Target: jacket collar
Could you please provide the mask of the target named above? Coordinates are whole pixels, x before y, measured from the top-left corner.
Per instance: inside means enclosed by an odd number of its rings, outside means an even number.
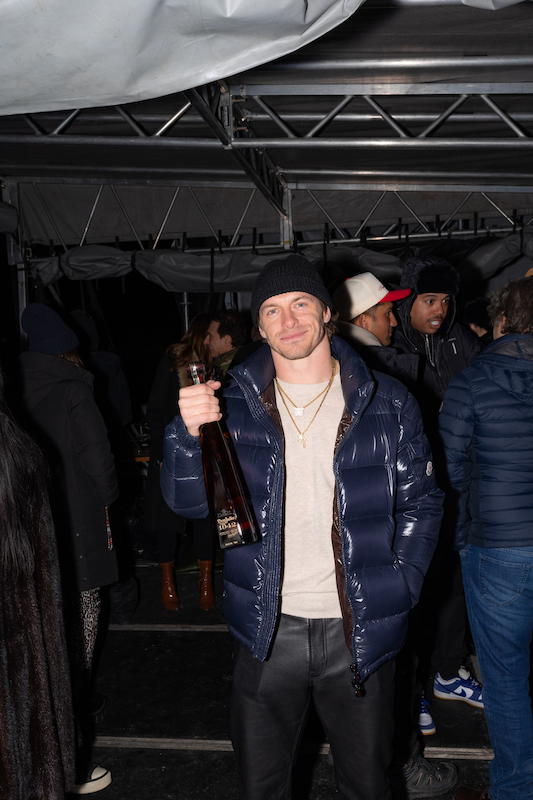
[[[352,340],[357,344],[365,346],[383,347],[382,343],[372,332],[357,325],[356,324],[343,321],[339,321],[337,324],[339,333],[346,340]]]
[[[533,334],[507,334],[492,341],[479,355],[503,355],[512,357],[523,360],[531,360],[533,348]]]
[[[374,392],[375,382],[369,370],[364,362],[351,347],[334,335],[331,343],[332,355],[339,360],[341,381],[346,408],[352,416],[358,413],[362,404],[366,402],[367,397]],[[272,382],[275,376],[275,370],[270,348],[264,344],[243,363],[230,370],[230,374],[234,377],[238,384],[245,381],[258,396],[263,394],[266,389]]]
[[[275,376],[275,372],[273,360],[271,354],[270,347],[265,344],[256,351],[242,363],[230,369],[229,374],[234,377],[238,384],[246,382],[257,395],[261,395],[273,380]]]
[[[346,407],[349,413],[353,416],[359,412],[361,407],[373,393],[375,389],[375,381],[370,371],[361,357],[351,347],[336,335],[332,339],[332,355],[339,360],[340,366],[341,383]]]

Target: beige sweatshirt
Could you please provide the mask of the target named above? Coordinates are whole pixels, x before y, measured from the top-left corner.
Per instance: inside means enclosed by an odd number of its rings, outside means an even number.
[[[340,375],[336,375],[330,390],[321,408],[306,434],[306,448],[298,438],[298,432],[291,418],[302,432],[306,429],[321,402],[322,396],[305,410],[303,416],[296,416],[293,411],[294,405],[303,407],[325,387],[327,383],[309,385],[291,384],[280,381],[281,386],[293,401],[293,405],[285,398],[290,410],[290,415],[276,386],[276,400],[284,431],[286,480],[284,537],[284,566],[282,582],[281,613],[306,618],[335,618],[342,617],[337,589],[332,541],[332,526],[335,485],[333,459],[336,437],[344,406]]]

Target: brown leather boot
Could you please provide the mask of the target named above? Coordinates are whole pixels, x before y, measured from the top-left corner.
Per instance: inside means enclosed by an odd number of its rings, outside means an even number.
[[[215,604],[213,583],[213,575],[212,571],[213,565],[213,561],[208,560],[202,561],[198,561],[200,572],[199,586],[200,594],[200,605],[201,609],[207,611],[211,609]]]
[[[174,561],[168,562],[160,563],[161,571],[161,584],[162,600],[164,607],[169,610],[176,611],[179,609],[180,599],[175,586],[173,571]]]

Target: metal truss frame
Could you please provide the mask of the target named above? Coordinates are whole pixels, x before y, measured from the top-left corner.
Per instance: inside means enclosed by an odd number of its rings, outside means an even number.
[[[423,210],[415,208],[410,195],[420,187],[391,188],[384,185],[369,186],[363,183],[356,186],[359,191],[375,191],[377,197],[364,219],[348,228],[336,221],[334,215],[316,195],[317,189],[332,189],[336,185],[320,184],[311,188],[298,187],[295,191],[304,191],[316,205],[325,219],[324,231],[319,238],[312,238],[318,232],[315,225],[312,230],[293,232],[292,199],[293,191],[289,185],[284,199],[287,215],[281,221],[278,240],[263,243],[254,236],[252,245],[254,249],[296,249],[330,242],[363,244],[373,241],[378,242],[462,237],[490,233],[502,235],[533,225],[533,217],[526,219],[518,216],[516,209],[510,209],[490,196],[494,191],[501,195],[526,193],[533,194],[533,184],[528,187],[503,186],[491,187],[490,193],[478,187],[463,188],[461,193],[458,186],[424,185],[426,191],[434,190],[462,194],[456,206],[443,222],[439,217],[429,220]],[[215,246],[221,251],[250,250],[250,241],[241,241],[241,230],[251,205],[259,190],[251,185],[246,193],[244,206],[234,231],[229,235],[222,237],[191,186],[175,185],[173,194],[165,210],[153,242],[144,242],[140,233],[134,226],[125,201],[119,194],[120,185],[132,185],[133,181],[99,180],[95,179],[89,182],[99,187],[76,245],[81,246],[86,242],[91,224],[105,188],[111,192],[132,232],[132,236],[141,250],[156,249],[162,237],[171,212],[180,191],[187,190],[209,229]],[[58,222],[47,205],[41,189],[43,185],[61,183],[57,178],[27,178],[7,182],[6,191],[11,203],[21,207],[17,183],[28,183],[32,185],[54,233],[50,238],[60,244],[65,253],[69,249],[61,234]],[[385,198],[391,195],[397,200],[399,214],[396,222],[386,228],[378,222],[377,212]],[[468,201],[477,194],[484,198],[492,209],[482,216],[478,212],[460,213]],[[208,253],[214,245],[200,247],[190,245],[185,235],[181,249]],[[65,183],[85,184],[82,179],[67,179]],[[32,242],[21,241],[19,250],[24,251]],[[140,188],[154,185],[151,181],[135,184]],[[21,228],[21,239],[25,238],[23,222]],[[23,208],[20,208],[22,221],[24,218]],[[165,186],[173,185],[168,182],[160,182]]]
[[[283,205],[283,193],[286,188],[286,184],[278,173],[274,164],[265,149],[252,148],[246,153],[237,152],[232,146],[233,134],[233,115],[230,109],[231,102],[225,82],[219,80],[217,83],[184,92],[188,100],[197,111],[224,147],[230,151],[233,158],[280,215],[282,219],[287,217],[286,210]]]
[[[519,96],[533,94],[533,83],[511,84],[385,84],[253,85],[228,86],[223,80],[185,93],[189,100],[153,133],[149,134],[144,126],[148,123],[160,123],[166,116],[142,113],[137,116],[121,106],[114,106],[116,113],[75,109],[50,131],[44,128],[43,121],[57,122],[57,114],[41,114],[38,120],[30,114],[18,115],[32,130],[33,134],[2,134],[2,121],[10,118],[0,118],[0,144],[57,144],[89,146],[117,146],[226,149],[236,158],[240,154],[233,151],[262,149],[266,147],[308,149],[391,147],[421,150],[430,149],[484,149],[493,148],[520,149],[533,147],[533,138],[524,125],[533,121],[532,112],[508,113],[491,95]],[[415,95],[428,98],[448,96],[453,99],[445,112],[389,113],[377,99],[379,95],[394,98]],[[292,97],[299,96],[343,97],[327,114],[290,112],[280,115],[264,97]],[[449,120],[476,126],[499,119],[514,136],[434,137],[435,133]],[[317,135],[334,121],[362,125],[382,119],[397,136],[393,137],[353,135],[349,137],[326,137]],[[135,137],[102,133],[89,136],[65,133],[81,115],[100,125],[126,121],[134,133]],[[193,105],[198,115],[189,115],[189,122],[198,122],[201,117],[216,138],[169,135],[177,122],[183,119]],[[268,161],[258,169],[251,154],[245,163],[238,158],[239,167],[253,180],[265,181],[265,169],[277,174],[280,168]],[[257,137],[252,123],[272,120],[285,136]],[[481,98],[490,112],[457,113],[469,98]],[[354,98],[362,98],[375,113],[348,113],[343,110]],[[312,129],[299,136],[290,125],[306,121],[312,122]],[[284,186],[271,188],[268,181],[264,183],[277,201]],[[421,133],[412,134],[406,125],[427,124]],[[253,99],[263,114],[239,104]]]
[[[133,239],[137,242],[140,250],[147,249],[128,212],[125,200],[121,198],[118,190],[121,185],[132,186],[132,181],[119,182],[115,181],[94,180],[89,183],[99,186],[79,240],[76,246],[81,246],[86,242],[92,221],[101,199],[104,188],[108,187],[131,230]],[[21,204],[17,189],[18,183],[28,183],[32,186],[55,235],[55,239],[61,246],[64,252],[68,252],[68,247],[63,238],[58,224],[44,198],[40,186],[44,184],[58,184],[61,180],[53,179],[32,178],[6,182],[7,191],[11,203],[20,209]],[[159,228],[153,242],[149,245],[152,250],[156,249],[162,237],[167,223],[177,198],[182,188],[186,189],[207,225],[217,246],[222,250],[223,242],[195,192],[193,187],[189,185],[184,187],[177,185],[162,218]],[[252,188],[246,202],[238,223],[232,235],[230,242],[230,248],[235,245],[239,237],[246,215],[257,192],[257,188]],[[84,184],[83,180],[72,179],[63,182],[67,183]],[[151,181],[146,185],[153,186],[153,181]],[[22,236],[25,234],[21,225]],[[166,182],[160,185],[169,186]],[[144,184],[138,184],[139,188]]]
[[[520,95],[533,93],[533,83],[525,84],[417,84],[355,85],[336,83],[314,85],[230,85],[230,100],[242,102],[251,97],[264,113],[236,110],[233,115],[240,114],[241,122],[231,143],[234,148],[264,147],[288,149],[340,149],[390,148],[422,151],[428,150],[513,149],[533,149],[533,138],[523,123],[532,121],[531,113],[523,113],[515,119],[490,94],[505,94]],[[332,109],[316,121],[316,114],[310,115],[281,114],[263,99],[311,95],[328,97],[343,96]],[[450,102],[447,108],[439,113],[392,114],[375,97],[399,98],[406,95],[431,98],[449,96]],[[467,137],[434,136],[450,120],[466,122],[475,127],[498,119],[512,135],[494,137],[473,134]],[[248,131],[254,120],[265,120],[265,114],[280,129],[284,136],[256,137],[243,135],[242,130]],[[334,121],[351,122],[359,125],[356,135],[328,137],[318,135]],[[395,135],[393,139],[384,135],[365,136],[362,132],[364,123],[382,120]],[[459,114],[458,110],[471,98],[480,98],[491,113]],[[345,109],[357,97],[370,106],[374,114],[349,114]],[[290,123],[311,121],[312,127],[304,134],[298,135]],[[414,134],[408,125],[423,125],[422,131]]]
[[[50,114],[18,115],[32,131],[27,134],[2,132],[3,121],[15,118],[0,118],[0,144],[62,145],[181,149],[223,149],[232,155],[238,169],[208,170],[200,167],[160,169],[160,173],[189,176],[189,186],[203,175],[216,182],[249,179],[275,209],[290,234],[288,201],[291,186],[302,185],[302,177],[312,178],[315,188],[334,177],[355,180],[372,177],[385,183],[390,178],[386,170],[360,171],[321,169],[320,151],[364,149],[425,152],[430,151],[528,151],[533,148],[531,128],[533,113],[527,109],[514,113],[504,107],[510,98],[533,94],[533,82],[499,83],[437,81],[402,83],[353,81],[358,70],[390,71],[423,68],[453,69],[457,67],[532,66],[533,57],[519,57],[362,60],[282,63],[268,66],[272,77],[282,76],[278,83],[228,83],[222,80],[184,93],[176,97],[178,105],[170,115],[152,114],[119,106],[94,111],[78,109]],[[329,111],[281,111],[276,108],[281,98],[316,97],[331,104]],[[275,163],[270,150],[312,150],[309,169],[294,169]],[[470,173],[471,183],[479,187],[511,180],[524,181],[523,172],[484,172]],[[412,113],[384,107],[408,95],[422,99],[428,107]],[[89,135],[75,133],[76,124],[89,120],[107,127],[102,132]],[[401,181],[424,184],[438,173],[405,171]],[[468,135],[443,135],[443,129],[452,122],[467,123],[471,129]],[[353,131],[349,137],[324,133],[337,123],[349,124]],[[481,126],[496,121],[503,126],[501,136],[483,135]],[[481,100],[486,110],[465,113],[465,106],[472,97]],[[463,183],[465,175],[450,170],[440,174],[451,183]],[[445,111],[431,109],[432,98],[450,98]],[[109,128],[114,121],[131,129],[131,135],[114,134]],[[188,125],[205,125],[206,135],[186,136]],[[301,81],[311,69],[322,73],[321,81]],[[273,122],[277,133],[266,135],[255,130]],[[365,135],[365,128],[383,123],[382,132]],[[348,108],[354,99],[368,107],[368,112]],[[123,168],[129,175],[144,174],[141,169]],[[350,82],[337,79],[348,70],[352,76]],[[61,167],[48,166],[48,170],[61,175]],[[308,124],[304,133],[296,130]],[[300,80],[291,83],[296,73]]]
[[[416,239],[421,240],[448,237],[478,235],[482,233],[504,234],[513,232],[533,225],[533,217],[526,220],[517,216],[516,210],[506,211],[485,192],[466,191],[454,209],[443,222],[438,217],[433,221],[422,221],[423,213],[417,214],[411,203],[406,200],[405,195],[395,190],[389,191],[383,190],[359,226],[352,231],[339,226],[310,190],[306,190],[327,218],[328,222],[339,235],[339,239],[345,243],[356,243],[360,244],[372,241],[387,241]],[[376,227],[372,231],[372,219],[382,202],[388,194],[394,195],[400,204],[407,212],[409,216],[408,221],[399,217],[398,221],[381,232],[377,232]],[[494,209],[494,217],[490,216],[491,224],[486,225],[487,213],[483,219],[477,211],[462,217],[459,213],[468,200],[476,194],[481,195]],[[305,246],[320,244],[323,240],[311,241],[307,240],[300,245]],[[495,218],[503,218],[507,224],[499,225],[493,223]]]
[[[26,347],[27,337],[20,323],[20,319],[23,311],[27,304],[27,271],[22,246],[19,223],[17,235],[11,234],[7,234],[6,238],[7,248],[7,264],[15,271],[16,281],[15,291],[16,301],[15,301],[19,324],[19,345],[21,353]],[[4,184],[0,184],[0,195],[4,200],[12,205],[19,210],[19,205],[18,188],[16,183],[11,182]]]
[[[216,247],[238,248],[242,225],[258,191],[273,206],[280,218],[280,247],[294,247],[292,192],[304,190],[320,211],[333,237],[347,242],[403,236],[426,237],[466,234],[468,224],[464,216],[459,227],[459,212],[473,193],[481,193],[505,226],[496,230],[516,229],[518,224],[512,209],[497,206],[490,194],[533,192],[533,171],[460,171],[455,167],[445,170],[335,169],[321,163],[322,153],[336,151],[415,152],[468,152],[523,153],[533,148],[533,107],[518,100],[533,95],[533,82],[463,81],[464,71],[501,68],[503,77],[506,69],[533,65],[533,56],[324,60],[287,60],[250,72],[240,83],[220,80],[175,96],[175,107],[167,114],[147,112],[144,104],[0,118],[0,144],[88,148],[96,146],[108,147],[183,149],[200,155],[205,149],[228,152],[236,167],[207,168],[198,164],[164,167],[99,167],[98,178],[81,177],[93,168],[79,166],[77,182],[97,185],[98,191],[78,242],[85,243],[104,188],[108,186],[140,249],[159,246],[179,191],[187,191],[211,233]],[[137,232],[120,191],[120,185],[141,186],[149,173],[148,185],[174,186],[174,192],[153,241],[147,244]],[[239,222],[229,240],[223,240],[193,189],[206,186],[250,189]],[[347,231],[317,194],[320,190],[376,191],[376,201],[366,217]],[[422,211],[415,209],[407,194],[417,190],[464,193],[464,197],[451,219],[429,223]],[[40,184],[77,181],[62,175],[74,168],[50,163],[38,169],[51,177],[15,179],[33,184],[57,240],[64,249],[68,249],[39,189]],[[398,224],[379,235],[372,223],[384,197],[393,192],[399,208]],[[310,151],[308,162],[294,167],[275,162],[274,151]],[[29,133],[12,133],[12,121],[24,121]],[[89,136],[83,127],[88,121],[97,129]],[[423,70],[423,80],[404,78]],[[469,133],[458,135],[454,122]],[[10,165],[9,174],[16,174],[17,165]],[[415,97],[417,102],[405,104],[405,99]],[[122,134],[126,123],[130,135]],[[373,73],[372,81],[362,77]]]

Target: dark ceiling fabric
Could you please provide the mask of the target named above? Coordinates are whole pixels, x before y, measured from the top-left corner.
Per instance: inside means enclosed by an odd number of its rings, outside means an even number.
[[[16,232],[18,224],[18,213],[15,207],[3,201],[0,201],[0,233],[6,234],[7,233],[12,234]]]
[[[59,265],[59,258],[55,257],[50,257],[48,258],[36,259],[31,261],[30,268],[32,275],[41,283],[46,286],[54,283],[60,279],[63,274]]]
[[[259,273],[270,260],[287,258],[288,251],[257,254],[251,252],[213,253],[213,273],[211,277],[211,255],[164,249],[127,252],[105,246],[87,246],[74,248],[59,258],[40,259],[30,262],[31,273],[45,285],[53,283],[64,275],[73,280],[92,280],[122,276],[135,269],[147,279],[169,292],[250,292]],[[524,232],[510,235],[484,243],[481,238],[471,240],[473,251],[466,259],[450,256],[460,271],[462,288],[474,285],[480,285],[480,293],[496,288],[510,278],[523,276],[533,264],[533,233]],[[404,263],[399,256],[341,242],[320,246],[310,246],[297,251],[319,269],[330,294],[348,277],[369,271],[391,286],[399,285]],[[423,253],[423,248],[411,247],[410,255]],[[443,239],[442,247],[449,247]],[[435,242],[430,247],[435,251]],[[468,248],[468,240],[463,243]]]
[[[137,251],[135,258],[135,267],[143,276],[170,291],[210,292],[211,288],[214,292],[227,291],[251,291],[257,276],[264,266],[276,256],[272,255],[256,255],[252,253],[214,253],[213,287],[211,287],[211,254],[201,255],[173,250]],[[280,259],[285,256],[280,254]]]
[[[126,253],[116,248],[100,245],[89,245],[80,247],[74,247],[62,256],[60,264],[62,272],[69,278],[73,280],[88,280],[112,277],[119,277],[127,274],[132,270],[130,253]]]
[[[329,244],[326,248],[326,261],[323,247],[306,247],[297,252],[318,268],[329,290],[333,291],[341,281],[351,275],[370,270],[383,280],[399,282],[402,268],[400,259],[393,255],[378,252],[359,246]],[[170,291],[210,292],[211,288],[211,256],[170,250],[139,251],[135,255],[135,269],[145,277]],[[267,263],[276,259],[283,260],[290,253],[278,251],[259,255],[250,252],[214,253],[213,292],[252,291],[257,275]]]
[[[524,256],[533,260],[533,234],[525,233],[516,233],[478,247],[463,263],[463,267],[479,270],[483,277],[491,277],[497,270],[508,266]]]

